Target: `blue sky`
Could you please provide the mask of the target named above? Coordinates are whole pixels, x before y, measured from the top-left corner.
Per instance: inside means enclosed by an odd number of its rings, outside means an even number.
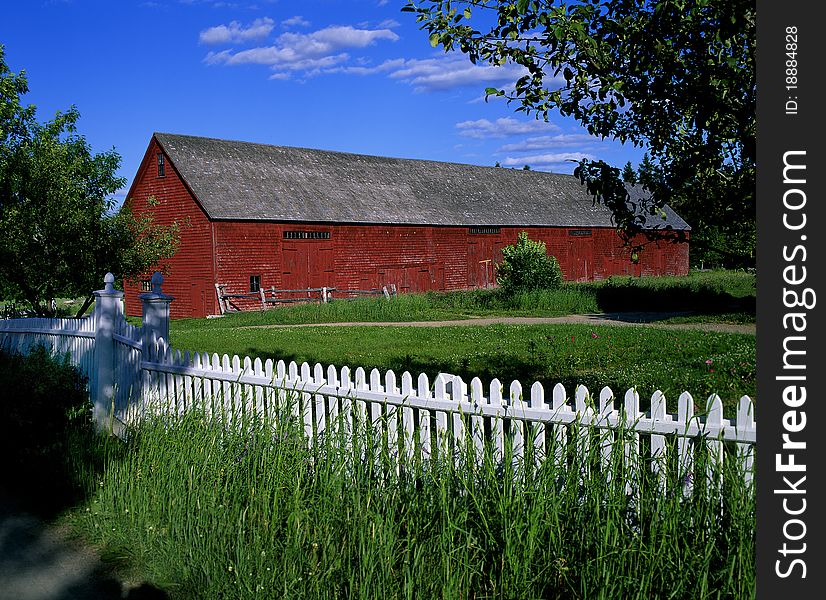
[[[386,156],[512,167],[571,173],[574,166],[568,159],[599,158],[621,167],[629,159],[636,166],[643,151],[590,136],[574,122],[552,114],[548,123],[517,112],[502,100],[483,101],[486,86],[508,87],[521,73],[514,65],[498,68],[474,66],[464,56],[433,49],[411,13],[402,13],[403,0],[235,0],[29,0],[2,2],[0,37],[10,69],[28,73],[30,92],[23,100],[37,106],[41,121],[74,104],[80,111],[79,129],[97,153],[114,147],[123,159],[120,175],[131,183],[153,131],[158,131]]]

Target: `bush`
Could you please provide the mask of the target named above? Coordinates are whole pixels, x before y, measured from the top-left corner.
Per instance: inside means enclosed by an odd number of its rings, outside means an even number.
[[[51,495],[68,491],[60,488],[69,484],[72,456],[72,436],[85,431],[92,431],[91,405],[86,389],[86,378],[68,361],[68,357],[56,357],[42,346],[37,346],[26,356],[0,351],[0,382],[3,392],[0,396],[0,407],[3,417],[0,421],[0,451],[3,457],[5,476],[15,482],[19,492],[47,498]]]
[[[563,280],[561,270],[555,257],[548,256],[545,242],[529,240],[527,232],[519,232],[516,244],[507,246],[502,249],[503,259],[497,266],[497,281],[505,293],[510,294],[542,289],[555,289],[561,286]]]

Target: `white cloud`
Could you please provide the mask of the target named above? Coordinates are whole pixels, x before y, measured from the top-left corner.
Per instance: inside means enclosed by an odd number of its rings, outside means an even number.
[[[265,17],[254,20],[249,26],[243,27],[238,21],[233,21],[226,25],[222,25],[211,27],[200,32],[199,37],[199,41],[203,44],[212,45],[234,43],[244,43],[253,40],[266,38],[270,33],[274,27],[274,22],[271,18]]]
[[[553,131],[559,128],[555,125],[541,120],[521,121],[510,117],[506,117],[491,121],[487,119],[472,120],[460,122],[454,126],[459,130],[459,136],[481,139],[509,137],[507,136],[540,132]]]
[[[286,28],[297,27],[307,27],[311,24],[309,21],[300,16],[297,15],[282,21],[281,25]]]
[[[396,70],[389,74],[391,78],[402,80],[413,86],[414,91],[425,92],[449,90],[457,87],[472,86],[492,86],[511,83],[523,75],[525,71],[523,67],[515,65],[508,65],[499,67],[474,65],[465,56],[456,54],[438,58],[426,59],[412,59],[406,61],[404,67]]]
[[[580,152],[570,152],[568,153],[556,153],[532,155],[517,157],[508,157],[499,162],[500,164],[507,167],[529,165],[533,168],[538,168],[554,166],[570,165],[570,161],[578,161],[584,159],[596,159],[593,155]]]
[[[519,142],[507,144],[500,147],[496,152],[528,152],[547,149],[571,147],[580,147],[594,143],[595,139],[589,135],[585,134],[558,134],[560,135],[531,137]]]
[[[329,72],[349,60],[350,55],[342,50],[367,47],[381,40],[395,41],[399,39],[398,35],[388,29],[359,29],[349,26],[332,26],[307,34],[286,32],[277,37],[275,45],[252,48],[236,52],[228,50],[208,53],[204,60],[208,64],[222,64],[229,65],[256,64],[270,66],[275,73],[274,79],[284,79],[286,73],[300,71],[308,75],[316,75],[322,72]]]
[[[351,26],[331,26],[304,36],[299,36],[295,34],[285,34],[280,37],[293,36],[290,41],[294,43],[300,43],[306,39],[313,43],[325,44],[331,49],[349,47],[361,48],[371,45],[378,40],[384,40],[397,41],[400,36],[386,28],[378,29],[358,29]]]
[[[474,65],[461,55],[448,55],[435,58],[423,59],[390,59],[374,66],[349,66],[330,71],[359,75],[386,74],[391,78],[410,84],[416,92],[425,92],[444,91],[466,86],[490,86],[511,83],[524,74],[524,68],[514,65],[499,67]]]

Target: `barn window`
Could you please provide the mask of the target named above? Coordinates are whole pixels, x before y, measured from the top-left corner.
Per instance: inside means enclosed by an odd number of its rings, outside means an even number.
[[[322,239],[330,239],[330,231],[284,231],[283,235],[284,239],[297,240]]]
[[[500,234],[500,227],[484,226],[477,226],[475,227],[469,227],[469,234]]]
[[[250,275],[250,292],[260,292],[260,283],[261,275]]]
[[[151,280],[147,279],[145,280],[141,280],[140,284],[140,288],[141,292],[151,292],[152,288],[151,284]]]
[[[592,230],[588,229],[575,229],[568,232],[569,236],[580,237],[586,237],[592,235]]]
[[[165,177],[165,159],[163,153],[158,153],[157,156],[158,173],[158,177]]]

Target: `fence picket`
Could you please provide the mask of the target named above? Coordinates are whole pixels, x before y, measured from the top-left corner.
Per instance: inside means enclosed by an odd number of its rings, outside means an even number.
[[[383,422],[383,402],[378,400],[373,399],[370,403],[370,415],[372,431],[374,436],[373,441],[377,446],[377,450],[384,449],[386,440],[385,429]],[[370,371],[370,379],[369,388],[372,393],[381,395],[384,391],[381,381],[381,373],[375,368]],[[376,460],[379,460],[377,455]]]
[[[183,381],[183,401],[185,410],[188,411],[192,409],[194,400],[193,377],[187,373],[182,377]],[[191,367],[192,361],[192,356],[188,350],[183,353],[182,360],[182,366]]]
[[[470,411],[466,392],[467,387],[460,377],[456,376],[450,381],[450,395],[452,403],[456,406],[456,410],[453,412],[452,419],[454,451],[458,457],[462,457],[467,447],[467,432],[466,421],[469,417]]]
[[[414,440],[414,434],[415,426],[413,409],[409,406],[409,398],[414,395],[413,379],[410,372],[406,371],[402,373],[401,384],[401,395],[404,402],[402,410],[402,445],[405,458],[408,463],[413,459],[415,447]]]
[[[434,449],[439,459],[444,459],[449,446],[448,433],[448,420],[446,410],[435,410],[435,444]],[[447,384],[445,376],[440,374],[436,378],[434,384],[434,399],[442,403],[448,399],[447,392]]]
[[[418,412],[419,435],[420,451],[422,460],[428,460],[432,455],[432,441],[431,412],[425,408],[420,408]],[[427,399],[431,398],[431,394],[428,377],[425,373],[421,373],[417,379],[417,396],[422,399]]]
[[[255,386],[246,382],[253,374],[253,369],[252,360],[248,356],[243,359],[241,366],[241,378],[243,382],[239,387],[241,388],[241,401],[242,419],[243,427],[247,430],[251,426],[255,413]]]
[[[707,466],[706,481],[710,493],[714,488],[718,488],[722,485],[723,465],[723,448],[722,435],[714,432],[714,429],[722,426],[724,422],[722,400],[718,395],[713,394],[707,399],[705,421],[706,427],[713,429],[707,434],[706,443],[708,449],[709,463]]]
[[[385,407],[387,434],[387,444],[389,455],[394,459],[399,456],[399,439],[398,428],[399,424],[398,413],[398,407],[394,404],[387,403]],[[396,375],[392,370],[388,370],[385,374],[384,391],[388,396],[399,396],[399,391],[396,380]]]
[[[755,431],[754,406],[752,400],[747,396],[742,396],[739,401],[736,419],[736,427],[738,431],[751,432]],[[741,466],[743,477],[748,486],[752,485],[754,474],[754,445],[745,443],[737,443],[737,456]]]
[[[522,387],[520,381],[512,381],[509,392],[509,407],[511,443],[512,463],[515,469],[519,467],[523,462],[525,450],[525,410],[527,405],[524,401]]]
[[[361,367],[357,367],[355,374],[355,405],[359,423],[359,437],[366,439],[366,435],[369,429],[370,419],[368,412],[367,402],[359,395],[358,391],[365,391],[369,389],[367,384],[366,371]],[[366,455],[366,448],[362,444],[361,453],[362,461]]]
[[[553,427],[553,437],[554,465],[557,470],[561,470],[567,466],[567,426],[562,422],[555,420]],[[554,415],[557,419],[561,419],[565,413],[570,412],[570,408],[567,405],[567,399],[565,390],[561,383],[557,383],[554,387],[552,393],[552,410]]]
[[[639,409],[639,397],[635,389],[631,388],[626,393],[624,399],[624,414],[626,430],[623,435],[625,470],[627,474],[626,483],[626,495],[635,496],[640,490],[639,482],[640,468],[639,462],[640,454],[640,444],[639,435],[635,428],[638,421],[641,416]]]
[[[601,459],[601,468],[607,484],[613,480],[613,448],[615,443],[614,428],[610,427],[611,421],[616,419],[616,411],[614,407],[614,395],[612,390],[606,386],[600,391],[599,402],[599,414],[598,423],[604,427],[599,430],[600,455]]]
[[[262,422],[266,418],[265,399],[264,401],[265,387],[260,385],[253,386],[253,397],[252,399],[253,409],[252,413],[257,421]],[[265,378],[266,376],[264,365],[258,356],[253,362],[252,373],[255,378]]]
[[[589,425],[591,418],[593,412],[588,405],[589,393],[587,387],[580,385],[575,389],[574,407],[577,417],[573,426],[574,443],[577,455],[577,462],[579,473],[580,485],[583,485],[590,476],[590,437],[592,429]]]
[[[532,442],[534,462],[538,468],[545,459],[546,455],[546,425],[542,422],[532,423],[529,433]],[[536,382],[531,386],[530,407],[531,409],[543,411],[549,409],[544,397],[544,388],[540,382]]]
[[[471,382],[470,389],[470,401],[472,405],[470,421],[471,425],[471,432],[476,460],[479,461],[484,457],[485,441],[485,424],[484,417],[481,416],[485,402],[483,386],[481,381],[478,377],[474,377]]]
[[[318,393],[319,388],[326,383],[322,366],[317,362],[310,373],[310,366],[308,363],[302,363],[302,379],[308,386],[313,393],[313,406],[315,421],[315,430],[317,439],[327,435],[326,399],[323,395]]]
[[[683,436],[677,438],[679,478],[683,488],[683,493],[684,497],[690,497],[693,492],[694,470],[694,443],[692,439]],[[678,422],[684,425],[684,432],[686,433],[695,420],[694,413],[694,400],[690,393],[684,392],[679,396],[678,403]]]
[[[492,442],[492,448],[494,460],[501,461],[504,457],[505,446],[504,439],[504,421],[501,416],[504,412],[503,408],[502,384],[498,379],[494,378],[490,383],[489,402],[490,406],[497,411],[497,415],[490,418],[490,426]]]
[[[326,396],[327,410],[327,428],[331,435],[337,435],[341,430],[340,400],[338,396],[334,395]],[[335,388],[339,388],[340,384],[336,367],[330,364],[326,371],[325,381],[327,386]]]
[[[213,397],[212,407],[213,413],[217,415],[217,420],[220,425],[226,426],[226,416],[224,408],[224,390],[221,380],[213,378],[211,382]],[[222,369],[221,364],[221,359],[217,353],[213,353],[211,360],[211,370],[216,373],[221,373]]]
[[[656,478],[657,484],[662,493],[665,489],[667,470],[667,461],[665,437],[661,435],[651,434],[650,439],[651,463],[652,471]],[[660,390],[656,390],[652,396],[651,401],[651,418],[653,422],[662,421],[670,421],[666,411],[666,400],[664,395]]]

